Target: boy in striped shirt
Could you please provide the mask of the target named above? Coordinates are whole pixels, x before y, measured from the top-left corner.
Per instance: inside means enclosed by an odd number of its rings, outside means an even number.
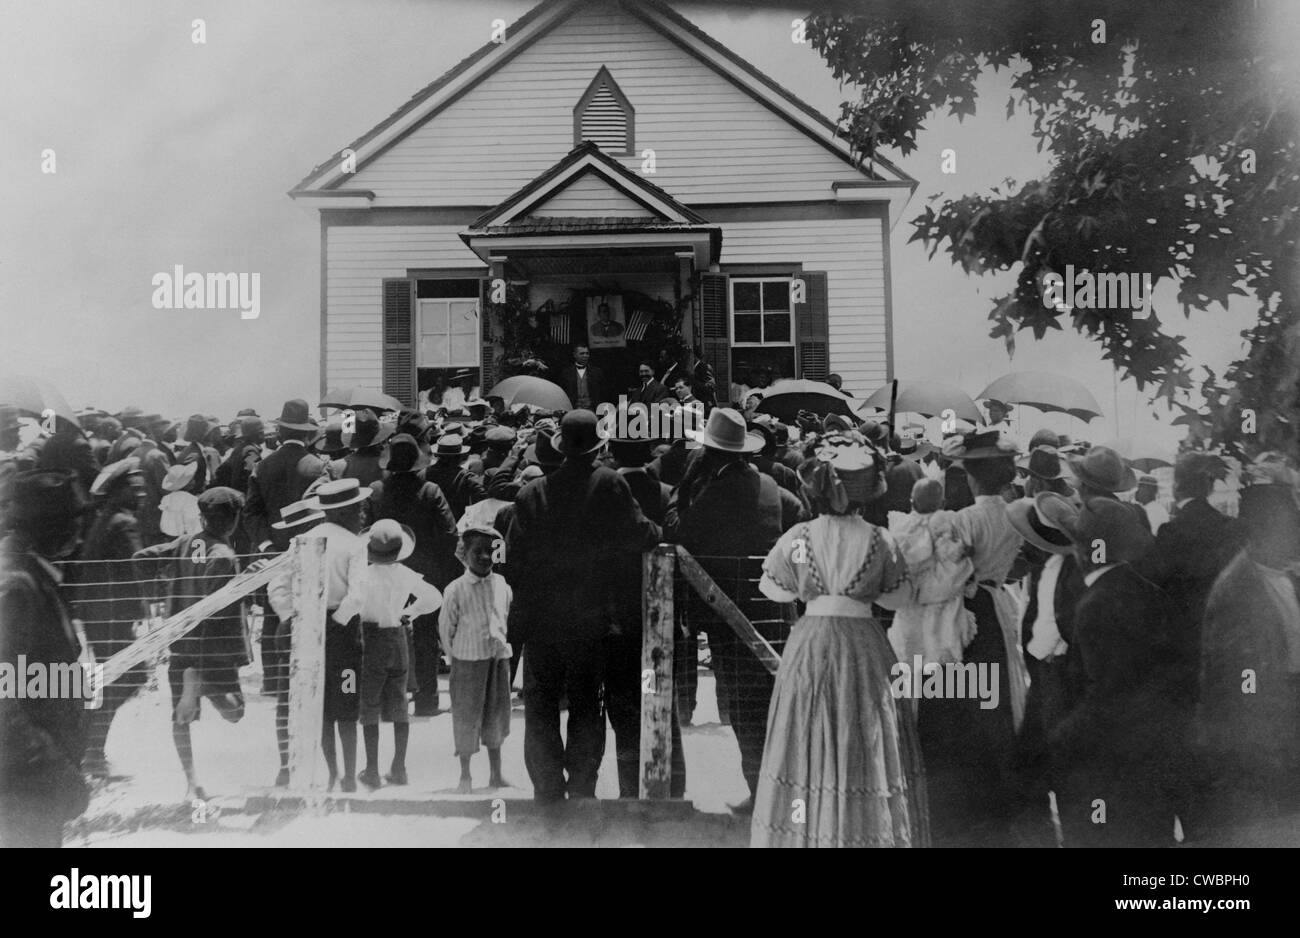
[[[494,554],[502,539],[494,528],[483,526],[472,526],[463,531],[455,554],[467,570],[446,588],[438,627],[443,645],[451,657],[450,691],[456,754],[462,762],[458,793],[469,794],[472,790],[470,759],[478,750],[480,739],[488,751],[490,771],[489,788],[510,787],[502,776],[500,748],[511,727],[510,667],[511,649],[506,639],[506,624],[513,592],[502,576],[493,571]]]

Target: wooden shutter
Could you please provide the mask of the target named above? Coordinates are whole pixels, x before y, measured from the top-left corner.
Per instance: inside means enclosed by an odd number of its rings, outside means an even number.
[[[806,284],[804,304],[795,304],[795,326],[798,349],[798,373],[800,377],[816,380],[824,380],[830,372],[829,350],[828,295],[828,281],[826,272],[804,272],[795,276]]]
[[[728,401],[730,396],[729,275],[720,273],[701,272],[699,287],[702,340],[702,356],[711,368],[715,377],[719,404]]]
[[[415,282],[409,278],[383,280],[383,332],[382,365],[383,391],[399,400],[408,407],[416,407],[417,386],[415,355]]]
[[[494,340],[492,306],[490,302],[491,278],[481,278],[480,283],[480,300],[479,304],[481,355],[480,367],[481,369],[480,394],[485,396],[497,382],[495,371],[496,350]]]

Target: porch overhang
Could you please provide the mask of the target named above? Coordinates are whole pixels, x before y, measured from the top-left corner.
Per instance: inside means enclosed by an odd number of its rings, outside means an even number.
[[[610,273],[629,270],[676,272],[680,254],[690,252],[696,269],[707,269],[718,261],[722,244],[722,230],[720,225],[665,223],[654,219],[568,218],[546,219],[531,217],[514,224],[467,230],[459,236],[486,264],[494,258],[508,258],[512,267],[520,273],[535,272]]]

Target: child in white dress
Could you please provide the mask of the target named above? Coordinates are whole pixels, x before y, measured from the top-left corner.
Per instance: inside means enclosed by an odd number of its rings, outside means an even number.
[[[973,573],[973,563],[965,547],[957,538],[954,525],[957,513],[939,509],[943,501],[943,486],[937,479],[919,479],[913,487],[911,513],[889,512],[889,531],[905,560],[912,577],[913,603],[898,609],[889,632],[890,641],[899,659],[910,666],[919,654],[924,664],[962,662],[964,647],[974,635],[974,615],[966,609],[963,601],[966,582]]]

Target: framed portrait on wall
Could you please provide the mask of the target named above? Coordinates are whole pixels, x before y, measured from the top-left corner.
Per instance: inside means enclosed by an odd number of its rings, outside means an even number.
[[[587,297],[587,332],[590,349],[626,348],[626,321],[622,295],[612,294]]]

